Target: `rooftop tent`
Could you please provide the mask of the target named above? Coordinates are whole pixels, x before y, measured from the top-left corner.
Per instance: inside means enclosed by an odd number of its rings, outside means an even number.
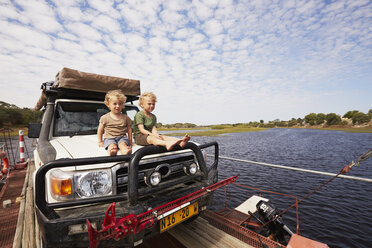
[[[80,71],[67,68],[63,68],[60,72],[57,73],[53,87],[62,88],[66,88],[82,90],[91,91],[102,92],[106,92],[110,90],[119,89],[126,95],[135,96],[140,95],[140,81],[138,80],[108,76],[90,73]]]
[[[82,90],[85,91],[102,93],[103,94],[110,90],[118,89],[122,91],[126,96],[130,96],[135,97],[140,95],[140,81],[138,80],[109,76],[91,73],[83,72],[76,70],[64,67],[61,71],[58,72],[53,83],[52,88],[61,89],[74,90],[78,91]],[[46,104],[47,98],[45,94],[44,89],[41,96],[36,104],[35,109],[38,110],[42,108]]]

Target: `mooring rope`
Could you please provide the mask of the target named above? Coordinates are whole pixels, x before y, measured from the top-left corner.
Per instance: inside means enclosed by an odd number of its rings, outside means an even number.
[[[299,168],[281,165],[267,163],[248,160],[234,158],[223,156],[219,156],[220,159],[222,159],[240,162],[259,165],[289,170],[304,172],[308,173],[324,175],[332,177],[338,176],[337,177],[348,179],[351,180],[355,180],[367,182],[372,183],[372,179],[360,177],[343,175],[334,173],[325,172],[313,170]],[[368,158],[372,156],[372,148],[367,151],[367,152],[360,156],[357,162],[357,163],[352,162],[350,166],[350,170],[352,166],[358,166],[360,162],[367,160]],[[213,155],[209,155],[207,156],[214,157]]]
[[[372,155],[372,148],[370,149],[365,153],[361,155],[358,159],[357,164],[356,162],[355,166],[358,166],[360,162],[364,161],[371,157]]]

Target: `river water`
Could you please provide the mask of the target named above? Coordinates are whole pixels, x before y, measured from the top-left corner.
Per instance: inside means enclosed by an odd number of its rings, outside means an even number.
[[[349,133],[337,131],[302,129],[269,129],[261,132],[233,133],[215,137],[192,137],[192,141],[203,143],[214,141],[218,142],[221,156],[289,166],[334,173],[338,173],[342,168],[353,160],[357,161],[358,157],[372,147],[372,133]],[[299,226],[301,235],[326,243],[331,247],[371,247],[372,239],[372,183],[338,178],[326,185],[299,205]],[[331,177],[287,170],[220,159],[219,164],[219,178],[223,179],[231,176],[238,175],[237,183],[296,196],[300,199],[329,179]],[[228,187],[229,207],[235,207],[255,193],[253,190],[243,190],[233,185]],[[368,178],[372,178],[372,157],[370,159],[361,163],[359,167],[354,167],[348,175]],[[263,193],[263,197],[269,198],[271,202],[280,210],[284,210],[295,202],[292,198],[280,197],[271,194]],[[294,232],[296,229],[296,217],[295,210],[291,209],[283,215],[283,220]],[[224,192],[220,190],[215,193],[214,210],[224,205]],[[35,142],[25,137],[26,147],[26,158],[31,157]],[[13,140],[13,147],[18,147],[17,140]]]
[[[352,160],[356,161],[358,157],[372,147],[372,133],[350,133],[336,131],[301,129],[271,129],[259,132],[233,133],[217,137],[192,137],[193,141],[200,143],[211,141],[218,141],[221,156],[302,168],[333,173],[337,173]],[[299,226],[301,235],[326,243],[331,247],[371,247],[372,241],[372,183],[336,178],[300,204],[299,209]],[[286,170],[220,159],[219,165],[219,178],[223,179],[235,175],[239,175],[237,183],[296,196],[300,199],[331,178],[326,176]],[[228,206],[235,207],[255,192],[241,189],[235,186],[228,186],[228,195],[235,199],[228,202]],[[372,178],[372,157],[351,170],[348,175],[361,177]],[[262,196],[268,198],[280,210],[285,210],[294,203],[293,199],[264,193]],[[284,222],[294,231],[296,230],[296,222],[295,209],[291,210],[283,215]],[[216,195],[215,204],[220,206],[224,201],[224,193],[221,189]]]

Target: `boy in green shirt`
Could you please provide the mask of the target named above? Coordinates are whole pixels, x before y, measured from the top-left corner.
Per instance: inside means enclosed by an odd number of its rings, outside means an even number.
[[[164,146],[169,151],[176,145],[180,145],[182,148],[186,146],[187,142],[190,140],[190,136],[187,134],[181,139],[173,137],[161,135],[158,132],[156,126],[157,120],[155,115],[151,113],[154,110],[156,101],[157,101],[156,96],[151,92],[145,92],[140,96],[139,101],[139,106],[143,109],[135,115],[133,125],[135,143],[142,146],[151,145],[155,145]]]

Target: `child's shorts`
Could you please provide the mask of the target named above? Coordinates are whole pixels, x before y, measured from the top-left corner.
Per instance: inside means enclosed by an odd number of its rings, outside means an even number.
[[[147,139],[148,135],[146,134],[147,135],[140,133],[142,134],[140,134],[135,137],[135,141],[137,145],[140,145],[145,146],[150,145],[147,141]]]
[[[114,144],[118,145],[123,142],[124,142],[129,146],[130,144],[129,139],[125,136],[118,136],[120,137],[110,138],[104,138],[103,142],[104,144],[104,148],[107,149],[110,144]]]

